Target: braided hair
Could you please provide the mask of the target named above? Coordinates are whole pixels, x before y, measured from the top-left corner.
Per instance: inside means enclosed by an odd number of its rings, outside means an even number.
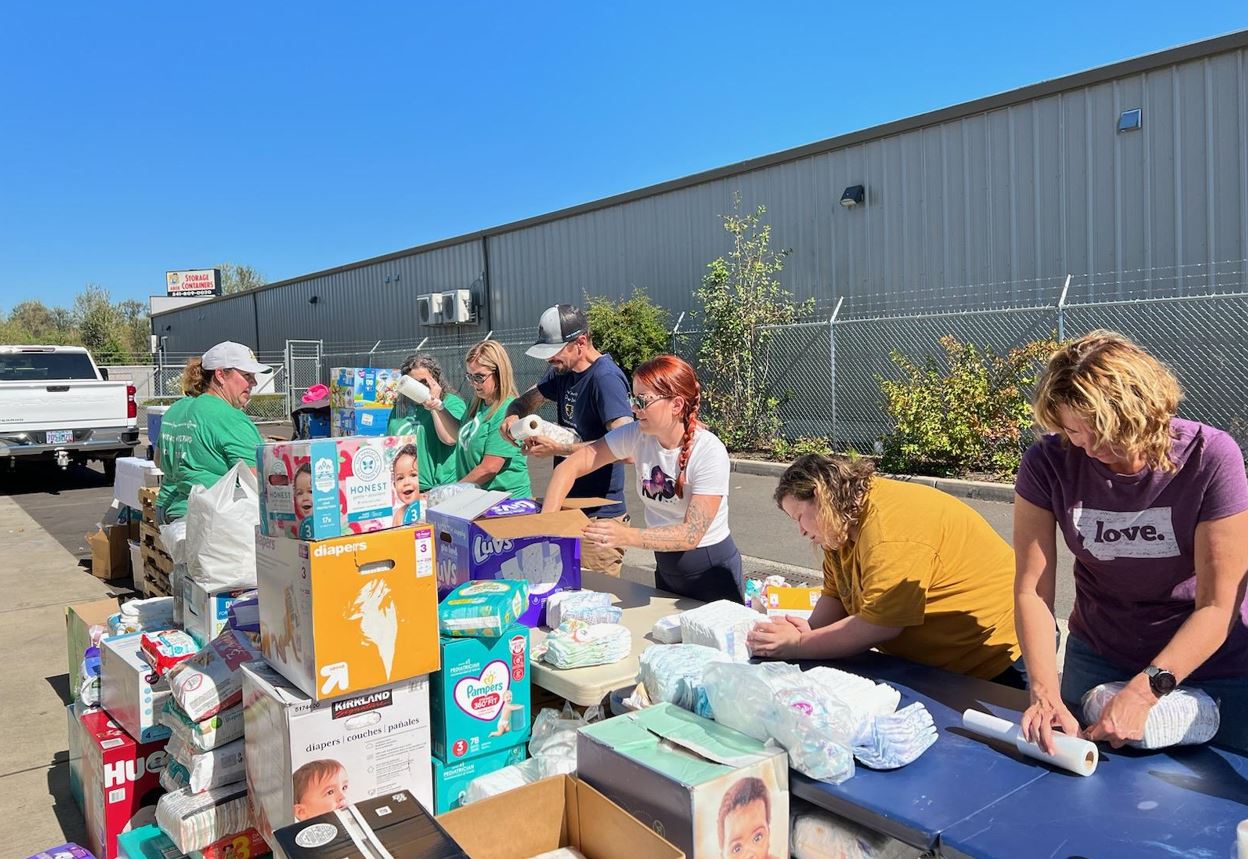
[[[682,397],[685,403],[682,419],[684,426],[680,455],[678,461],[679,471],[675,484],[676,497],[683,498],[686,468],[692,451],[695,433],[700,425],[699,418],[701,387],[694,370],[686,361],[674,355],[664,353],[640,365],[634,372],[634,378],[665,397]]]

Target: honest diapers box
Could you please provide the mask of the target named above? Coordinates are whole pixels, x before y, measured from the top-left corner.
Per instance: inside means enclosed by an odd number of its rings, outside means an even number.
[[[497,771],[505,767],[522,762],[527,756],[527,747],[521,744],[462,759],[444,760],[437,756],[432,759],[433,788],[435,805],[434,812],[440,814],[460,807],[464,804],[468,787],[474,779]]]
[[[156,803],[162,792],[158,779],[166,763],[165,740],[138,743],[103,711],[93,710],[81,716],[82,775],[84,820],[88,836],[88,846],[96,857],[114,857],[118,855],[117,837],[123,832],[154,822]]]
[[[328,702],[315,703],[266,665],[251,662],[242,668],[247,780],[257,828],[272,845],[274,830],[358,801],[406,789],[428,808],[433,807],[429,741],[429,693],[427,677],[420,677]]]
[[[182,617],[183,627],[201,647],[216,637],[225,627],[229,618],[229,608],[243,595],[251,593],[253,589],[245,588],[214,591],[206,588],[200,583],[188,576],[181,580],[183,613]]]
[[[438,530],[438,586],[440,598],[468,579],[514,579],[528,581],[530,589],[529,606],[519,621],[533,628],[543,623],[545,601],[551,594],[562,590],[579,589],[581,585],[581,554],[580,535],[589,520],[580,509],[568,509],[542,514],[538,504],[531,499],[502,500],[500,494],[468,490],[427,511],[428,519]]]
[[[112,718],[139,742],[162,741],[170,735],[170,729],[159,722],[157,716],[170,694],[167,676],[158,677],[140,652],[141,632],[104,639],[100,645],[100,704]]]
[[[442,638],[441,643],[441,668],[430,678],[433,719],[432,752],[444,761],[452,762],[527,742],[532,722],[529,627],[514,623],[497,638]]]
[[[770,617],[789,615],[809,619],[822,593],[820,588],[789,586],[771,586],[766,589],[763,596],[766,608],[766,614]]]
[[[256,549],[261,647],[265,659],[296,686],[318,701],[345,695],[431,673],[439,668],[438,622],[433,529],[427,524],[313,542],[257,534]]]
[[[422,519],[423,503],[419,495],[417,436],[383,436],[375,438],[360,437],[300,440],[259,445],[256,452],[260,494],[260,531],[267,536],[283,536],[304,539],[323,539],[411,524]]]
[[[405,859],[468,859],[467,855],[409,791],[399,792],[359,802],[280,829],[275,834],[276,844],[287,859],[373,859],[377,857],[401,857]]]
[[[397,397],[397,387],[401,375],[398,370],[373,368],[333,368],[330,378],[330,403],[331,411],[330,430],[332,436],[380,436],[385,434],[391,411]]]
[[[578,734],[577,776],[676,845],[693,859],[710,859],[741,855],[742,850],[757,850],[752,854],[785,859],[789,856],[789,820],[788,753],[782,748],[770,746],[668,703],[661,704],[584,727]]]

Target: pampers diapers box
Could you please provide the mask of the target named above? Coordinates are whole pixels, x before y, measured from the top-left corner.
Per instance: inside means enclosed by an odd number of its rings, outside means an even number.
[[[256,451],[260,482],[260,529],[263,534],[313,540],[380,530],[421,521],[424,506],[419,496],[418,459],[415,435],[301,440],[260,445]]]
[[[525,743],[529,738],[532,719],[529,664],[530,630],[521,624],[513,624],[499,638],[442,638],[441,643],[441,668],[432,677],[433,753],[447,763]]]
[[[257,828],[272,845],[275,829],[360,801],[406,788],[427,808],[432,808],[428,678],[422,677],[316,704],[262,663],[249,663],[243,667],[246,772]]]
[[[261,646],[266,661],[316,701],[334,698],[428,674],[439,667],[438,625],[433,527],[421,525],[313,542],[257,534],[256,550]]]
[[[392,407],[396,400],[398,383],[401,377],[399,370],[371,368],[333,368],[330,378],[331,434],[335,436],[379,436],[385,434]]]
[[[533,628],[544,622],[545,602],[550,595],[558,591],[579,589],[581,585],[581,556],[580,535],[589,519],[577,508],[542,514],[539,505],[531,499],[508,500],[503,493],[468,490],[429,510],[427,519],[438,529],[438,588],[440,598],[467,580],[508,579],[528,581],[529,587],[529,607],[518,620]]]
[[[435,807],[434,812],[439,815],[464,806],[469,785],[476,779],[512,765],[523,762],[527,756],[527,748],[524,744],[511,747],[471,757],[460,759],[443,760],[436,756],[432,757],[432,772]]]

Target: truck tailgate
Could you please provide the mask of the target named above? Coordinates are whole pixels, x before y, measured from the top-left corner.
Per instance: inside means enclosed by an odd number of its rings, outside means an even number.
[[[0,382],[0,433],[66,429],[81,429],[125,426],[135,421],[128,417],[127,381],[92,381],[69,380],[41,382]]]

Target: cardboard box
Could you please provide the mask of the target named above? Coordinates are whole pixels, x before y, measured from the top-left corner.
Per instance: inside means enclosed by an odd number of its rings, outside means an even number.
[[[135,457],[117,457],[113,497],[122,504],[134,510],[142,510],[142,505],[139,495],[139,490],[145,488],[155,488],[160,486],[163,473],[156,462]]]
[[[117,598],[107,598],[88,602],[71,604],[65,608],[69,696],[71,701],[77,701],[82,680],[81,667],[85,652],[91,645],[90,627],[100,626],[107,630],[107,621],[108,617],[119,612],[120,608]]]
[[[589,519],[578,508],[543,514],[533,499],[504,500],[501,493],[467,491],[457,495],[427,513],[429,520],[438,530],[438,587],[440,598],[469,579],[525,579],[530,585],[529,608],[519,620],[532,628],[544,623],[545,601],[551,594],[562,590],[579,589],[581,585],[581,553],[580,536]]]
[[[663,835],[693,859],[717,859],[738,854],[740,845],[748,843],[755,833],[766,829],[767,856],[784,859],[789,856],[789,819],[788,754],[782,747],[768,747],[745,735],[667,703],[586,726],[578,734],[577,776]]]
[[[391,407],[362,408],[331,408],[330,433],[331,437],[371,436],[385,436],[391,414]]]
[[[262,653],[267,661],[307,694],[320,701],[429,674],[439,668],[437,599],[432,526],[421,525],[315,542],[257,536],[257,569]]]
[[[434,810],[438,815],[460,807],[464,804],[467,787],[475,779],[525,760],[527,756],[527,745],[521,744],[479,755],[456,760],[447,761],[435,755],[432,759],[433,792],[435,805]]]
[[[788,586],[773,586],[767,588],[764,594],[767,615],[770,617],[788,615],[809,619],[822,593],[820,588]]]
[[[89,847],[97,858],[118,856],[117,838],[122,832],[154,822],[157,799],[163,792],[159,784],[159,776],[166,763],[165,740],[138,743],[103,711],[93,710],[81,716],[82,771],[85,821]]]
[[[129,526],[127,522],[109,525],[102,525],[93,533],[86,535],[85,539],[92,552],[92,564],[91,571],[94,576],[105,581],[127,577],[131,575],[129,544]]]
[[[181,579],[182,599],[182,626],[195,640],[202,647],[217,636],[225,627],[228,620],[230,606],[245,594],[250,593],[253,589],[247,588],[212,591],[188,576]]]
[[[82,730],[80,722],[81,714],[77,705],[72,703],[66,707],[67,718],[68,758],[70,791],[73,798],[80,811],[85,813],[85,808],[82,777],[82,758],[83,754],[82,739]]]
[[[184,854],[156,824],[149,824],[118,836],[118,843],[122,859],[250,859],[267,855],[270,851],[268,845],[254,828],[242,833],[225,837],[203,849],[189,854]]]
[[[361,802],[282,828],[274,834],[281,852],[289,859],[373,859],[378,856],[399,857],[406,859],[467,859],[467,855],[409,791],[402,791]]]
[[[87,849],[71,842],[42,850],[26,859],[95,859]]]
[[[170,694],[167,675],[157,678],[140,651],[141,632],[109,638],[101,642],[101,704],[111,717],[139,742],[164,741],[170,734],[170,729],[159,722],[157,716]]]
[[[682,859],[686,854],[641,823],[588,784],[574,776],[564,775],[545,779],[499,796],[480,801],[438,817],[439,821],[472,859],[525,859],[562,848],[574,848],[590,859]]]
[[[514,623],[497,639],[445,638],[441,640],[441,668],[431,676],[431,697],[433,717],[432,746],[434,755],[445,761],[454,761],[528,742],[532,722],[529,627]]]
[[[391,411],[397,397],[397,387],[401,374],[396,369],[362,368],[333,368],[330,377],[330,404],[331,408],[330,433],[333,437],[348,436],[384,436]]]
[[[303,539],[324,539],[385,529],[422,521],[423,505],[419,487],[416,435],[384,436],[377,438],[360,437],[300,440],[259,445],[257,450],[260,496],[260,532],[266,535]]]
[[[245,742],[247,780],[257,828],[272,845],[274,830],[355,801],[408,789],[427,808],[433,805],[429,740],[429,693],[427,677],[420,677],[351,697],[315,704],[270,668],[257,662],[243,666]]]

